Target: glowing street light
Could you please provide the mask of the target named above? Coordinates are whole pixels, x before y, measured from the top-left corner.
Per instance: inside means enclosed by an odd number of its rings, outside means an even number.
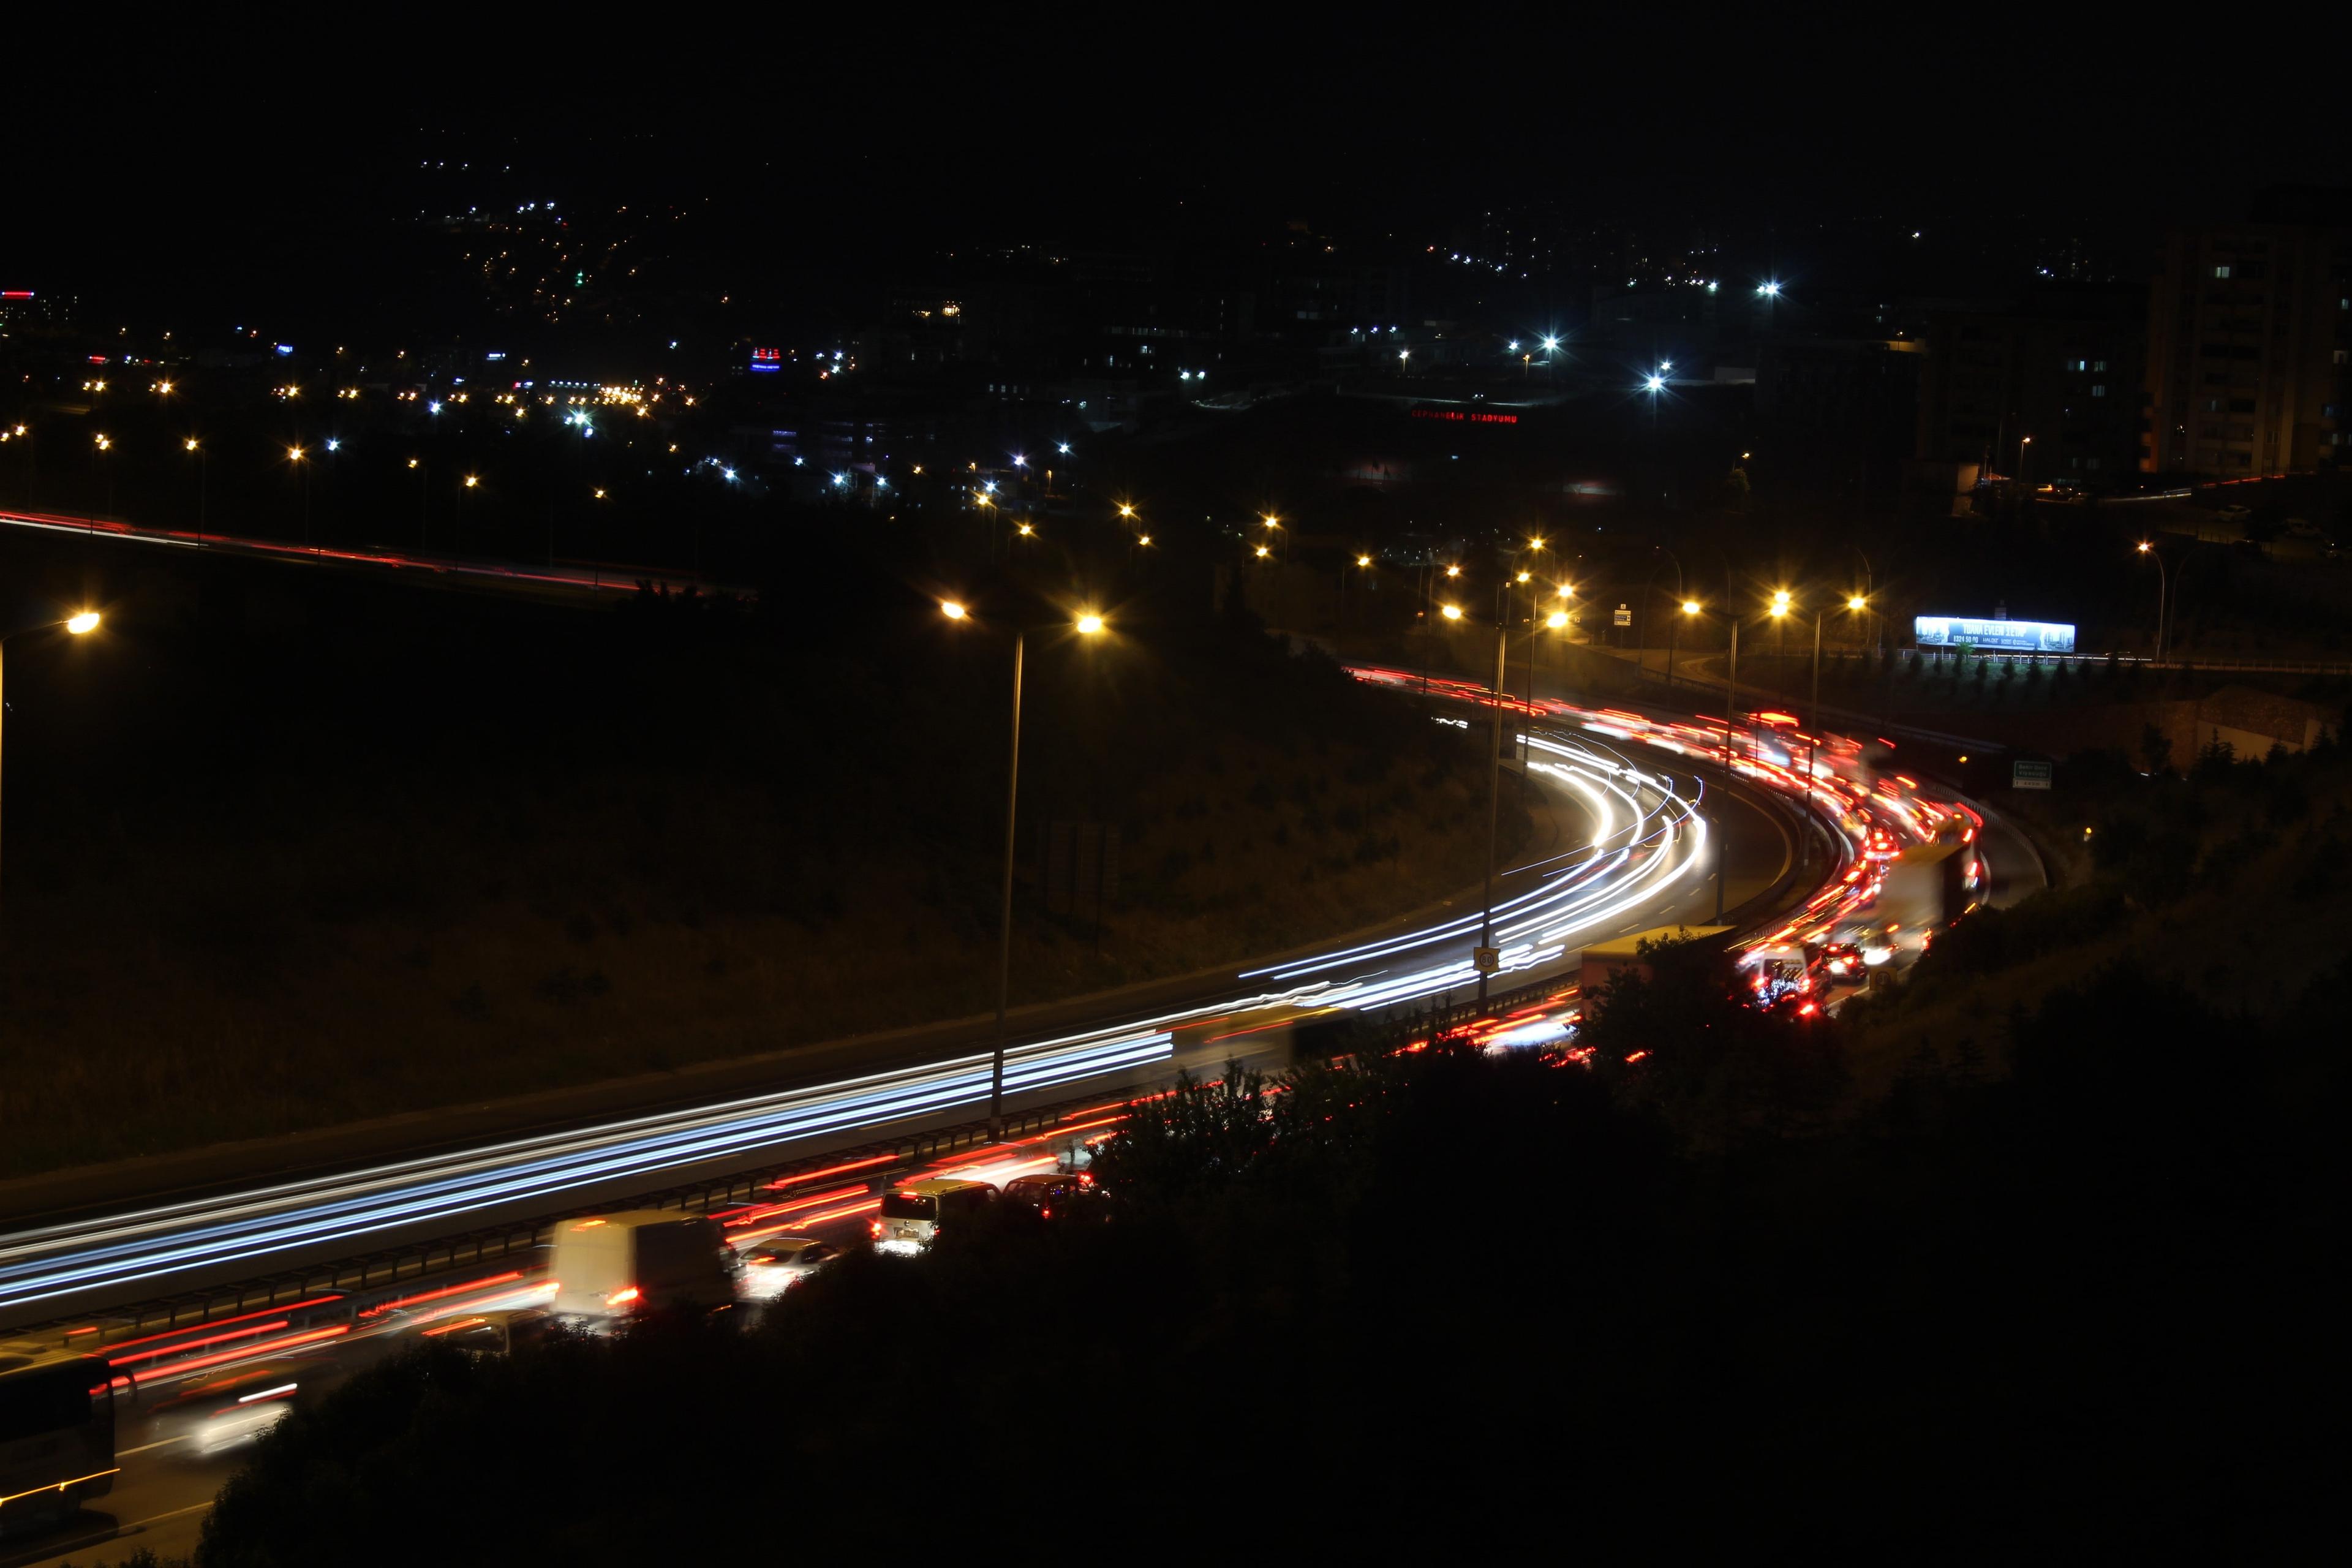
[[[1445,574],[1449,578],[1458,578],[1461,574],[1461,569],[1458,564],[1448,564]]]
[[[1370,568],[1373,558],[1367,554],[1360,554],[1356,557],[1356,564],[1360,568]]]
[[[1008,1002],[1024,676],[1025,629],[1014,627],[1003,867],[1001,895],[999,967],[989,1116],[992,1136],[1001,1135]],[[1096,637],[1107,630],[1103,616],[1088,609],[1077,615],[1073,625],[1082,637]],[[968,607],[959,600],[940,600],[940,612],[948,621],[961,623],[971,618]]]
[[[184,439],[184,450],[194,453],[198,450],[200,444],[197,438],[192,437]]]
[[[1446,604],[1441,607],[1441,615],[1447,620],[1459,621],[1463,616],[1463,612],[1457,605]]]
[[[1271,552],[1267,546],[1261,544],[1255,548],[1255,555],[1258,558],[1263,559],[1270,557]]]
[[[1687,616],[1694,616],[1699,614],[1702,606],[1696,600],[1685,600],[1680,606],[1683,614]]]
[[[1654,395],[1662,391],[1664,383],[1663,378],[1654,373],[1646,377],[1643,383],[1643,390]]]
[[[1864,610],[1868,607],[1866,599],[1860,595],[1851,595],[1846,602],[1846,608],[1850,611],[1858,613]]]
[[[478,487],[479,481],[478,476],[468,475],[464,477],[463,487],[469,489]]]
[[[1118,508],[1118,514],[1124,519],[1133,519],[1136,515],[1135,508],[1129,503],[1120,503]]]
[[[1773,594],[1769,613],[1775,616],[1781,616],[1787,615],[1791,607],[1792,595],[1789,591],[1781,590]]]
[[[1516,583],[1522,585],[1528,584],[1531,580],[1531,573],[1523,570],[1517,573],[1515,579]]]
[[[1138,540],[1139,545],[1148,547],[1152,544],[1152,537],[1147,533],[1139,536]]]
[[[1575,591],[1571,584],[1564,582],[1558,585],[1557,592],[1559,597],[1565,599],[1573,597]]]
[[[1545,618],[1547,626],[1554,630],[1564,629],[1569,624],[1569,617],[1566,612],[1555,610]]]
[[[84,609],[62,619],[44,622],[30,627],[23,627],[19,631],[35,631],[62,626],[64,629],[76,637],[83,637],[96,629],[100,624],[100,615],[93,610]],[[5,644],[20,632],[12,632],[0,637],[0,656],[5,656]],[[5,685],[5,665],[0,663],[0,685]],[[5,704],[0,704],[0,714],[5,714]]]

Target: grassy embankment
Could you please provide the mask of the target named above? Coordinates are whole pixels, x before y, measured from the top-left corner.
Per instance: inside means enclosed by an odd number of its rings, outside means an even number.
[[[910,622],[865,643],[779,631],[755,616],[651,611],[591,617],[351,586],[332,606],[288,627],[254,615],[185,617],[160,600],[122,605],[105,647],[55,651],[12,678],[9,897],[0,1032],[0,1172],[16,1173],[506,1096],[983,1011],[992,1002],[1003,762],[1004,648]],[[1475,751],[1398,702],[1239,626],[1148,629],[1110,647],[1032,647],[1013,969],[1015,1005],[1223,963],[1357,927],[1454,894],[1476,878],[1486,783]],[[1100,921],[1041,907],[1039,835],[1048,819],[1098,821],[1121,828],[1119,893]]]
[[[2214,1014],[2269,1025],[2307,1000],[2352,954],[2352,933],[2333,914],[2352,866],[2352,754],[2329,743],[2309,754],[2241,761],[2210,748],[2181,772],[2145,778],[2115,755],[2080,754],[2063,769],[2064,788],[2045,797],[2013,796],[2003,805],[2079,872],[2068,884],[2007,910],[1980,911],[1953,929],[1904,984],[1864,999],[1845,1012],[1843,1029],[1862,1081],[1879,1084],[1919,1056],[2003,1062],[2017,1016],[2059,989],[2125,960],[2177,982]]]

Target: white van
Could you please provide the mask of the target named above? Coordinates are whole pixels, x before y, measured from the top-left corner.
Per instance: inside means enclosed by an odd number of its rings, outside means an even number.
[[[895,1186],[884,1194],[878,1215],[869,1225],[876,1251],[911,1256],[929,1248],[946,1222],[989,1208],[1000,1199],[1000,1189],[988,1183],[954,1179],[926,1179]]]
[[[734,1304],[739,1264],[719,1225],[712,1219],[668,1211],[628,1211],[558,1224],[548,1272],[556,1285],[550,1309],[561,1318],[603,1321],[650,1311],[710,1310]]]

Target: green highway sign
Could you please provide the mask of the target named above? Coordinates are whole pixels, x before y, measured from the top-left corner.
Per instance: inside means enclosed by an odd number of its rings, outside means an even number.
[[[2053,764],[2047,761],[2015,760],[2012,763],[2012,789],[2049,791],[2053,786]]]

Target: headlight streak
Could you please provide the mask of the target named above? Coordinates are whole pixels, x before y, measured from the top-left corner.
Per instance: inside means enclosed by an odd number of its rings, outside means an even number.
[[[583,1202],[623,1181],[723,1162],[747,1163],[790,1142],[906,1121],[986,1101],[991,1058],[973,1053],[922,1066],[551,1133],[18,1232],[0,1237],[0,1309],[111,1291],[118,1299],[163,1280],[391,1233],[497,1210],[513,1213]],[[1591,805],[1596,828],[1588,843],[1512,874],[1535,879],[1496,902],[1496,938],[1505,972],[1525,972],[1564,955],[1580,935],[1608,928],[1706,867],[1707,825],[1699,809],[1704,785],[1686,797],[1672,777],[1633,764],[1596,735],[1712,758],[1722,726],[1653,726],[1636,715],[1544,708],[1587,733],[1529,733],[1529,769],[1572,790]],[[1015,1047],[1007,1056],[1005,1090],[1015,1095],[1168,1063],[1175,1055],[1175,1031],[1203,1020],[1282,1008],[1370,1010],[1465,990],[1476,983],[1467,950],[1480,921],[1471,911],[1406,932],[1240,976],[1267,982],[1263,990],[1118,1026]],[[1927,838],[1946,811],[1823,773],[1811,781],[1814,801],[1845,820],[1845,860],[1852,865],[1874,816],[1886,817],[1908,838]],[[1798,795],[1808,783],[1769,763],[1738,758],[1734,766],[1764,786]],[[1840,882],[1826,898],[1856,898],[1859,889]]]
[[[715,1158],[747,1155],[763,1148],[823,1133],[872,1127],[986,1098],[990,1057],[977,1054],[919,1068],[562,1134],[510,1142],[449,1159],[405,1161],[342,1177],[281,1184],[217,1205],[197,1200],[119,1215],[94,1229],[87,1225],[41,1227],[14,1234],[0,1249],[0,1306],[34,1303],[103,1286],[132,1285],[199,1265],[298,1247],[322,1237],[378,1234],[423,1218],[457,1215]],[[1005,1089],[1015,1094],[1168,1059],[1174,1041],[1167,1029],[1129,1029],[1016,1047],[1007,1058]]]

